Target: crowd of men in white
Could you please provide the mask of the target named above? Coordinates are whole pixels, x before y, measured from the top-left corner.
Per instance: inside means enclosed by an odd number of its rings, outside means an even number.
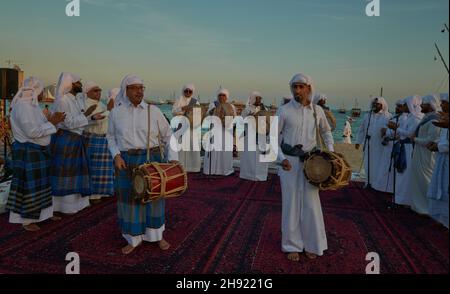
[[[193,126],[179,126],[180,119],[168,122],[158,107],[144,103],[144,81],[133,74],[124,78],[120,88],[111,90],[106,106],[100,101],[102,88],[90,81],[82,89],[80,77],[63,72],[59,80],[54,110],[43,114],[37,102],[42,97],[43,83],[35,78],[28,78],[12,103],[11,122],[15,144],[13,148],[13,164],[18,172],[26,164],[22,154],[32,152],[41,172],[49,166],[43,164],[50,159],[37,159],[43,151],[36,147],[52,146],[52,173],[14,174],[15,185],[8,201],[11,222],[20,223],[28,230],[38,230],[37,223],[53,217],[53,212],[75,213],[89,206],[89,198],[108,197],[130,188],[126,174],[117,180],[117,173],[125,169],[139,152],[165,146],[165,161],[180,162],[187,172],[202,172],[201,152],[199,146],[199,120],[194,117]],[[397,102],[396,114],[393,118],[383,97],[374,98],[371,102],[372,111],[365,116],[358,132],[356,148],[364,147],[367,184],[378,191],[395,193],[395,203],[409,206],[420,214],[427,214],[448,227],[448,130],[435,125],[440,110],[448,114],[448,95],[441,95],[440,100],[432,95],[425,97],[413,96]],[[278,161],[282,192],[282,251],[287,253],[290,260],[299,261],[299,253],[304,252],[309,259],[319,256],[328,248],[318,188],[309,184],[303,172],[303,158],[282,153],[281,143],[301,147],[305,153],[318,147],[318,133],[329,151],[335,151],[330,125],[323,109],[312,102],[316,93],[312,79],[305,74],[296,74],[288,84],[294,97],[280,106],[269,130],[250,132],[245,127],[236,140],[245,146],[240,155],[240,177],[246,180],[267,181],[269,161]],[[230,91],[220,88],[206,115],[213,116],[220,108],[222,114],[233,119],[222,124],[221,117],[205,122],[221,126],[220,136],[211,133],[203,138],[204,142],[216,145],[218,149],[206,150],[203,162],[203,174],[227,176],[233,174],[233,149],[224,145],[233,143],[233,122],[237,116],[235,107],[228,102]],[[167,250],[170,244],[163,239],[164,223],[164,204],[158,222],[145,223],[152,208],[134,210],[140,204],[122,195],[118,200],[119,222],[128,245],[121,250],[125,254],[129,254],[144,241],[157,242],[162,250]],[[185,117],[184,122],[199,103],[194,97],[195,85],[189,84],[182,88],[182,94],[173,106],[173,117]],[[252,92],[240,117],[246,119],[266,110],[260,92]],[[83,142],[89,142],[88,154],[96,154],[96,159],[84,158]],[[86,170],[97,177],[86,191]],[[17,182],[33,183],[26,193],[18,188]],[[179,144],[186,134],[188,139],[182,150]],[[48,186],[33,187],[37,181],[48,183]],[[96,180],[99,191],[92,193],[92,184]],[[249,149],[250,137],[256,137]],[[88,161],[89,169],[84,168],[84,161]],[[104,172],[110,168],[112,173]]]

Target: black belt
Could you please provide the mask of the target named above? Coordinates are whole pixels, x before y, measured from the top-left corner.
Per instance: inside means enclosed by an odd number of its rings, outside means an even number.
[[[55,135],[57,136],[61,136],[65,134],[74,136],[81,137],[81,135],[77,133],[67,130],[62,129],[58,129]]]
[[[106,134],[98,134],[86,132],[83,132],[83,135],[86,136],[93,136],[105,138],[106,136]]]
[[[147,149],[130,149],[127,151],[122,151],[128,153],[130,155],[142,155],[147,153]],[[157,147],[150,148],[150,153],[160,153],[160,149],[159,146]]]
[[[399,143],[404,144],[413,144],[413,140],[412,142],[411,138],[407,138],[399,141],[401,142]]]

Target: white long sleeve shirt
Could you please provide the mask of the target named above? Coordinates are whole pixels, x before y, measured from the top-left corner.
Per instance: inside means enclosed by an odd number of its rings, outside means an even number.
[[[390,121],[398,124],[398,128],[402,128],[406,123],[406,121],[408,118],[408,113],[402,113],[398,118],[398,120],[394,117],[391,118]],[[392,139],[394,139],[394,134],[396,134],[396,131],[391,129],[387,129],[386,136]],[[385,127],[384,125],[384,128],[388,128],[387,123]],[[397,132],[397,135],[399,138],[398,134]]]
[[[422,118],[417,117],[410,113],[409,113],[405,122],[401,125],[399,127],[397,130],[397,134],[399,135],[402,140],[412,136],[413,135],[414,135],[417,128],[420,123]]]
[[[98,135],[104,135],[107,133],[108,127],[108,121],[109,111],[107,111],[107,107],[101,102],[90,98],[87,98],[84,103],[85,103],[85,107],[83,108],[87,109],[93,105],[97,105],[97,106],[96,110],[91,114],[94,115],[101,113],[102,116],[105,116],[105,118],[101,120],[96,120],[94,121],[84,128],[84,131],[90,133]]]
[[[283,142],[292,146],[301,145],[303,146],[303,151],[307,152],[311,151],[315,147],[320,147],[317,136],[316,127],[314,116],[313,104],[306,106],[304,106],[293,99],[290,102],[280,107],[277,114],[278,116],[278,125],[279,138],[278,143]],[[322,108],[315,106],[317,117],[317,121],[319,128],[319,132],[323,139],[325,145],[329,151],[334,151],[334,142],[329,124]],[[279,145],[278,161],[282,161],[286,158]]]
[[[365,116],[361,124],[357,134],[356,143],[360,145],[364,144],[367,134],[371,137],[371,143],[377,142],[377,147],[379,141],[381,145],[382,136],[381,131],[382,128],[387,128],[387,125],[392,116],[390,113],[382,113],[384,112],[374,113],[372,111],[372,114],[368,113]],[[369,122],[370,119],[370,125],[368,131],[367,129]]]
[[[148,127],[148,104],[143,101],[136,107],[128,100],[112,110],[109,116],[109,120],[107,137],[109,149],[113,157],[123,152],[133,149],[147,149]],[[172,131],[169,124],[158,107],[151,105],[150,112],[151,122],[150,149],[161,145],[157,137],[159,132],[161,142],[167,145],[170,143],[170,139],[172,135]],[[178,153],[168,146],[168,160],[178,160]]]
[[[440,138],[438,144],[438,149],[440,153],[449,153],[449,130],[447,129],[442,129],[440,134]]]
[[[21,143],[27,143],[27,142],[43,146],[48,146],[51,141],[51,135],[57,132],[57,128],[46,119],[39,105],[33,105],[29,102],[19,102],[12,109],[10,120],[14,139]]]
[[[59,100],[55,105],[54,112],[63,112],[67,115],[63,123],[58,124],[58,128],[82,135],[85,126],[86,126],[90,123],[87,117],[82,113],[82,107],[77,99],[70,93],[68,93],[59,99]]]

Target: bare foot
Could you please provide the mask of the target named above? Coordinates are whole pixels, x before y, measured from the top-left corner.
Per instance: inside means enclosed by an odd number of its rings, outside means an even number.
[[[122,253],[125,255],[127,255],[131,253],[135,250],[136,247],[134,247],[129,244],[127,245],[121,249]]]
[[[62,218],[58,216],[54,216],[50,218],[50,220],[55,221],[60,221]]]
[[[161,250],[165,251],[169,249],[170,248],[170,244],[164,239],[163,238],[160,242],[159,240],[159,246]]]
[[[300,257],[299,253],[295,252],[291,252],[293,253],[290,253],[287,255],[287,259],[291,261],[298,262],[300,258]]]
[[[319,256],[313,253],[305,252],[305,254],[307,258],[313,260],[311,259],[315,259]]]
[[[33,232],[41,230],[39,229],[41,228],[37,225],[33,223],[34,224],[23,225],[23,228],[28,231]]]

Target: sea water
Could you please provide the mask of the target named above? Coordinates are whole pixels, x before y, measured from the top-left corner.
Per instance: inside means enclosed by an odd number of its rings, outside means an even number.
[[[335,110],[331,110],[336,119],[337,123],[336,129],[333,132],[333,137],[336,143],[341,143],[343,140],[343,130],[345,125],[345,121],[346,121],[349,114],[342,114]],[[356,139],[357,132],[361,124],[364,113],[362,113],[360,118],[354,118],[354,122],[352,124],[352,128],[353,134],[352,143],[355,143]],[[172,105],[158,105],[158,106],[166,117],[170,120],[173,116],[172,115]],[[50,107],[48,108],[51,109],[52,104],[40,103],[41,107],[44,108],[46,104]],[[9,109],[9,101],[7,101],[7,109]]]
[[[348,114],[342,114],[337,111],[332,111],[332,112],[335,117],[337,122],[336,124],[336,128],[333,132],[333,136],[335,143],[341,143],[343,140],[343,131],[345,124],[346,119],[347,121]],[[364,113],[362,113],[360,118],[354,118],[355,121],[351,124],[353,133],[352,143],[356,142],[356,138],[357,132],[361,124]],[[164,115],[170,120],[172,117],[172,105],[159,105],[160,108]]]

